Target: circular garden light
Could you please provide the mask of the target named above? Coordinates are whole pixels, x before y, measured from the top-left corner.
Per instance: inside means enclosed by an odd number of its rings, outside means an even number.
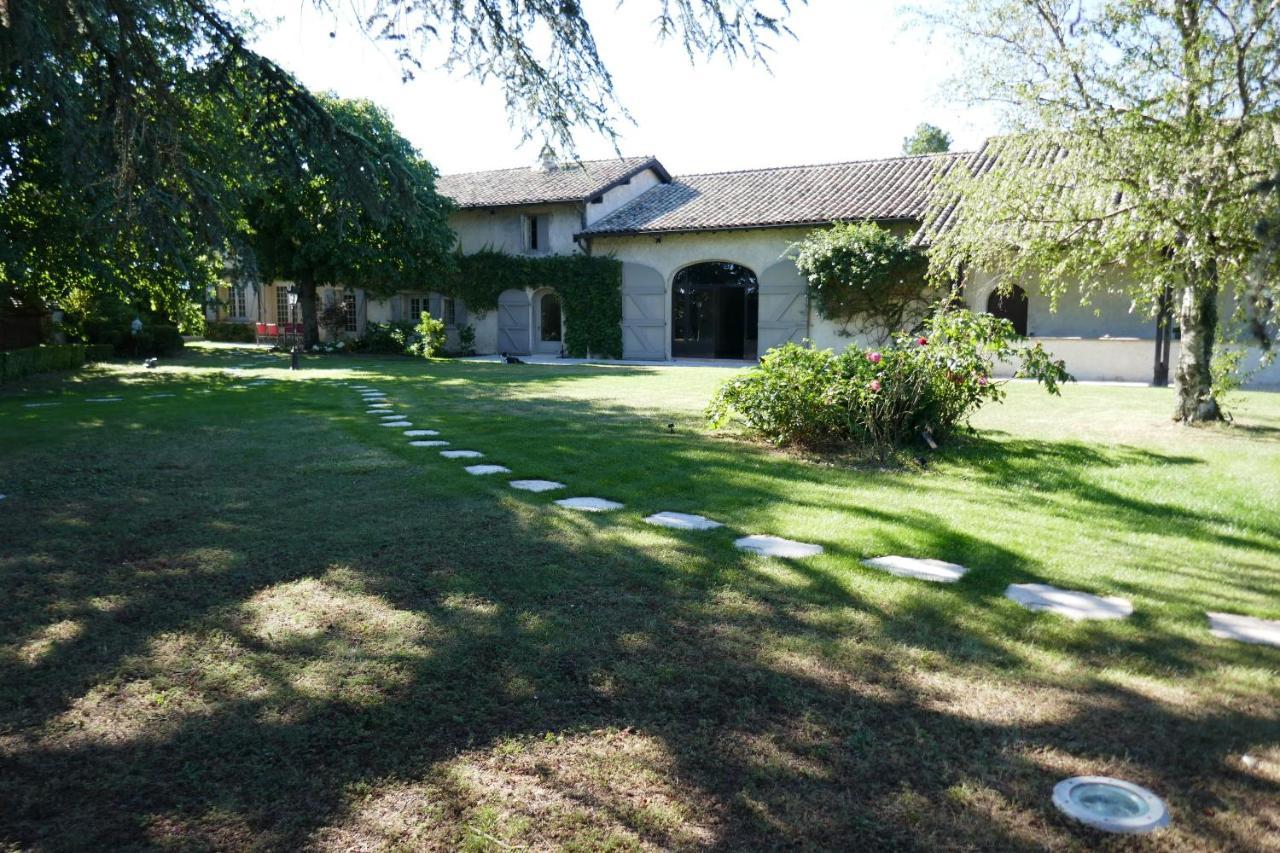
[[[1150,791],[1126,781],[1106,777],[1084,776],[1065,779],[1055,786],[1053,794],[1054,805],[1065,814],[1091,827],[1105,832],[1135,834],[1150,832],[1167,825],[1169,821],[1168,811],[1162,800]]]

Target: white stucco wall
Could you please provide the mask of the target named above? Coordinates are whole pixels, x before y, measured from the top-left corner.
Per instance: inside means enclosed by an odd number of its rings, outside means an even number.
[[[484,209],[467,209],[456,212],[450,218],[450,224],[458,236],[459,246],[464,253],[469,254],[488,249],[514,254],[526,254],[524,228],[527,215],[549,216],[548,245],[536,254],[569,254],[579,250],[573,236],[582,230],[582,211],[578,204],[556,204]]]
[[[585,218],[588,225],[592,224],[613,212],[661,182],[660,178],[651,168],[632,177],[629,183],[617,186],[605,193],[600,203],[588,203],[585,207]]]

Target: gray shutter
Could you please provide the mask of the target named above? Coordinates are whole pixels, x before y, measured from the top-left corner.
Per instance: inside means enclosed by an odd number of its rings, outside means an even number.
[[[498,351],[515,355],[530,354],[530,327],[531,305],[528,293],[522,290],[507,290],[500,294],[498,308]]]
[[[791,261],[783,261],[765,270],[759,279],[758,326],[758,355],[762,355],[769,350],[789,342],[801,343],[807,334],[808,303],[806,283]]]
[[[623,318],[622,323],[623,345],[623,357],[627,359],[660,360],[665,359],[668,333],[666,319],[667,296],[665,283],[661,275],[656,269],[641,264],[624,263],[622,271]]]
[[[455,297],[454,301],[455,311],[455,326],[459,328],[465,327],[468,323],[467,309],[465,303],[462,299]]]

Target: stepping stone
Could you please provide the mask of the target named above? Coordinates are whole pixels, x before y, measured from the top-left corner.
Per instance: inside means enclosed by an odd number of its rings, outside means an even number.
[[[352,385],[348,386],[355,390],[362,391],[370,389],[368,386],[360,385]],[[341,384],[347,384],[345,383],[338,383]]]
[[[414,440],[409,442],[409,445],[415,447],[436,447],[449,445],[449,442],[444,440]]]
[[[385,420],[380,423],[380,426],[397,428],[406,427],[412,427],[412,422],[405,420]]]
[[[757,534],[737,539],[734,543],[739,549],[748,551],[762,555],[789,558],[801,558],[822,554],[824,550],[820,545],[804,543],[770,535]]]
[[[896,576],[934,582],[949,583],[957,581],[963,577],[968,570],[965,566],[934,559],[893,556],[887,556],[863,560],[863,565],[886,571]]]
[[[1048,584],[1011,584],[1005,591],[1004,596],[1031,610],[1057,613],[1073,620],[1110,619],[1124,619],[1133,613],[1132,605],[1128,600],[1117,597],[1102,597],[1082,592],[1059,589]]]
[[[117,402],[122,400],[124,398],[117,396],[110,396],[108,397],[86,398],[86,402]]]
[[[1262,644],[1280,647],[1280,620],[1270,620],[1234,614],[1207,612],[1211,634],[1220,638],[1255,644]]]
[[[590,512],[601,512],[622,509],[624,505],[620,503],[596,497],[576,497],[554,501],[557,505],[567,508]]]
[[[398,419],[403,419],[404,415],[397,413],[389,413],[384,410],[370,410],[368,414],[378,414],[381,420]]]
[[[60,402],[33,402],[31,403],[25,403],[24,408],[40,408],[60,405]]]
[[[469,450],[450,450],[441,452],[441,456],[451,459],[466,458],[480,458],[485,455],[479,451]]]
[[[468,474],[479,476],[503,473],[510,473],[510,469],[502,465],[490,464],[479,464],[468,466],[464,469]]]
[[[700,515],[686,514],[677,512],[663,511],[644,518],[646,523],[669,528],[685,530],[704,530],[716,528],[724,525]]]
[[[413,429],[411,430],[406,430],[403,434],[408,437],[431,436],[435,436],[439,435],[439,431],[428,429]]]
[[[391,408],[392,404],[388,402],[383,403],[375,403],[369,405],[370,410],[385,409]]]
[[[172,393],[156,393],[154,394],[143,395],[141,399],[152,399],[171,398],[177,396]]]
[[[513,488],[533,492],[541,492],[554,490],[564,488],[565,484],[554,481],[535,479],[529,479],[527,480],[514,480],[508,484]]]

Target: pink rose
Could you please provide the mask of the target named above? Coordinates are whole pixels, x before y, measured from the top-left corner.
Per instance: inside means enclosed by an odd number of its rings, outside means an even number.
[[[920,336],[916,341],[919,346],[926,346],[928,342],[926,337]]]
[[[882,360],[882,356],[880,352],[876,351],[873,351],[867,354],[867,360],[874,364],[878,364]]]
[[[976,381],[979,386],[984,387],[988,385],[988,378],[984,375],[979,375]]]
[[[872,380],[868,386],[870,390],[874,393],[880,391],[882,386],[880,380]]]

